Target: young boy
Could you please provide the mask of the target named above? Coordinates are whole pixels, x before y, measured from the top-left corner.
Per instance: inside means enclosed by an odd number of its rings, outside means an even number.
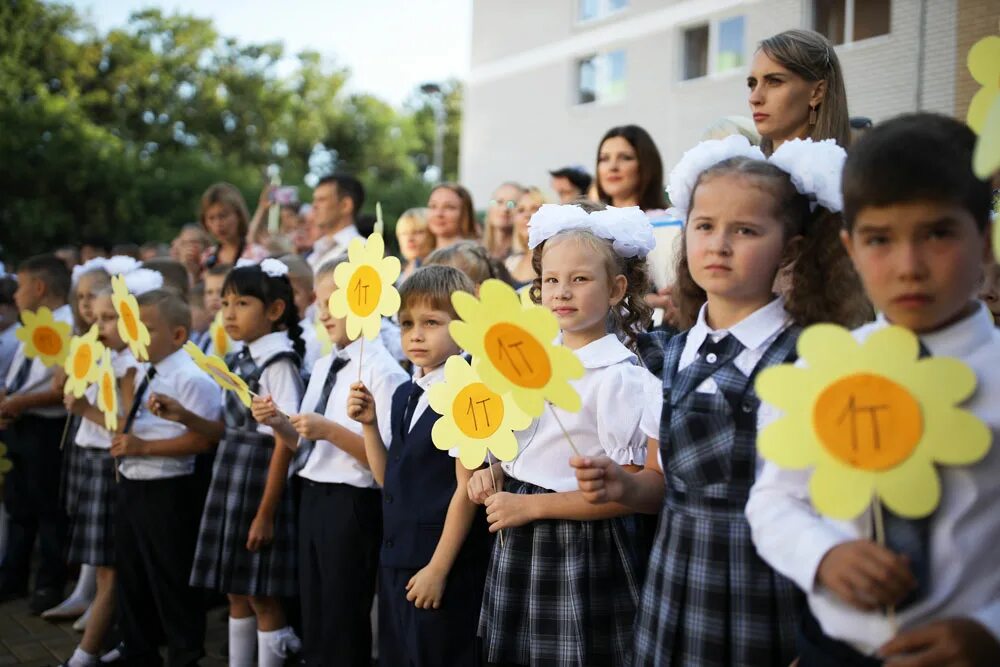
[[[161,289],[142,294],[138,299],[141,319],[150,332],[149,361],[137,370],[135,395],[124,423],[124,433],[114,437],[110,454],[119,459],[120,479],[116,512],[115,541],[119,618],[124,644],[125,664],[145,665],[160,664],[158,647],[165,638],[168,665],[193,665],[203,654],[205,619],[200,593],[188,586],[202,505],[201,489],[194,474],[195,456],[215,443],[177,423],[154,415],[147,406],[156,405],[157,394],[169,395],[203,419],[220,420],[221,405],[220,390],[181,348],[187,340],[192,316],[186,302],[173,291]]]
[[[210,327],[216,316],[222,307],[222,287],[229,272],[233,267],[228,264],[217,264],[205,270],[203,277],[204,306]],[[202,352],[210,353],[212,342],[209,332],[211,328],[207,328],[205,335],[201,336],[197,343]]]
[[[400,287],[402,348],[416,369],[413,380],[400,386],[392,397],[390,421],[384,418],[384,399],[369,392],[363,383],[353,385],[348,413],[364,425],[365,449],[373,476],[384,487],[383,534],[379,574],[379,655],[381,665],[412,665],[419,667],[447,665],[476,667],[481,662],[481,648],[476,636],[490,543],[484,514],[469,499],[465,488],[473,473],[432,444],[431,432],[439,415],[429,408],[427,390],[444,379],[444,364],[448,357],[462,353],[448,332],[448,323],[457,317],[450,298],[455,291],[475,292],[473,282],[457,269],[443,266],[429,266],[416,270]]]
[[[854,331],[859,341],[891,323],[918,334],[929,355],[960,358],[977,374],[978,386],[974,397],[961,406],[985,422],[993,434],[993,447],[981,461],[967,466],[940,466],[935,471],[941,482],[941,504],[927,520],[904,522],[914,533],[905,555],[871,541],[870,516],[846,522],[823,518],[814,512],[807,497],[810,471],[788,471],[767,463],[752,490],[746,511],[759,553],[774,568],[797,583],[808,595],[809,606],[799,635],[800,667],[896,664],[903,665],[1000,665],[1000,577],[996,549],[1000,534],[1000,336],[986,307],[975,298],[983,264],[990,259],[990,187],[971,173],[974,133],[956,120],[928,113],[900,117],[875,128],[851,148],[844,170],[845,230],[841,236],[874,306],[881,314],[876,322]],[[887,606],[894,606],[899,632],[887,617]]]
[[[254,400],[254,418],[273,427],[278,442],[298,451],[288,471],[300,485],[298,532],[299,575],[304,655],[308,665],[369,666],[371,659],[371,629],[370,614],[375,588],[379,546],[382,535],[382,499],[369,468],[359,425],[347,417],[346,406],[351,383],[360,376],[387,407],[396,388],[407,380],[407,375],[378,340],[367,341],[348,339],[345,319],[332,318],[326,305],[335,289],[334,270],[346,257],[323,264],[317,272],[316,284],[318,315],[335,346],[332,353],[321,358],[314,367],[299,414],[286,419],[276,414],[269,400]]]
[[[4,504],[10,518],[6,553],[0,568],[0,597],[18,597],[27,594],[31,556],[36,537],[39,543],[39,560],[30,610],[37,615],[61,602],[66,578],[65,555],[67,520],[59,494],[62,456],[59,445],[66,418],[61,389],[52,387],[53,369],[45,367],[40,359],[30,359],[25,356],[23,344],[19,344],[6,374],[4,387],[0,391],[0,439],[6,442],[13,467],[4,480]],[[53,255],[31,257],[19,266],[14,300],[20,313],[49,307],[55,320],[72,324],[72,313],[67,301],[71,280],[65,263]]]

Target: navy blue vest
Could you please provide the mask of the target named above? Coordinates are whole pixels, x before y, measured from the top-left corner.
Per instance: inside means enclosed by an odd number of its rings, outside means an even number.
[[[430,561],[440,539],[448,508],[456,489],[455,460],[445,451],[435,448],[430,434],[439,415],[428,406],[415,422],[409,433],[402,433],[403,412],[415,383],[407,382],[398,387],[393,396],[391,414],[392,439],[387,458],[383,491],[383,539],[380,558],[380,566],[404,569],[420,569]],[[480,507],[456,562],[485,553],[490,541],[484,513]]]

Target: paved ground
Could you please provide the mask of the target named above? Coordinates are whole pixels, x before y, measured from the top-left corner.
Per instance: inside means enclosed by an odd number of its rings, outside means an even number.
[[[52,623],[31,615],[28,610],[28,598],[0,604],[0,667],[11,665],[20,665],[36,667],[55,666],[68,659],[77,645],[81,635],[72,630],[72,621]],[[201,665],[208,667],[222,666],[228,663],[219,653],[226,636],[226,627],[223,610],[212,610],[208,616],[208,634],[206,642],[207,657],[201,661]]]

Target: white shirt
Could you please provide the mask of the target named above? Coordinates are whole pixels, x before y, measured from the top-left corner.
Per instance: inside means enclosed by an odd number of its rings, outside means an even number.
[[[297,368],[290,362],[279,361],[265,368],[260,378],[260,385],[257,393],[261,396],[270,396],[279,410],[287,415],[296,413],[301,400],[301,377]],[[247,345],[253,362],[262,367],[266,361],[279,353],[293,350],[292,342],[284,331],[268,333]],[[257,424],[257,432],[269,436],[273,435],[273,428],[262,424]],[[223,410],[225,405],[225,393],[223,393],[222,400]]]
[[[938,619],[963,616],[980,621],[1000,641],[1000,569],[996,550],[1000,540],[1000,346],[1000,336],[986,307],[981,305],[975,314],[937,332],[920,337],[933,355],[959,358],[977,373],[978,387],[973,398],[961,406],[983,420],[993,433],[993,445],[984,459],[971,466],[937,466],[941,485],[941,502],[930,522],[929,588],[925,597],[895,614],[901,629],[910,629]],[[867,511],[854,521],[836,521],[819,516],[812,509],[807,492],[811,470],[782,470],[768,461],[752,490],[745,512],[760,556],[805,591],[812,611],[827,636],[850,643],[864,653],[872,653],[895,634],[883,612],[863,612],[845,604],[815,581],[819,562],[831,548],[841,543],[870,536],[871,517]],[[855,339],[863,340],[888,323],[881,318],[854,331]]]
[[[104,428],[102,424],[96,423],[87,418],[83,418],[78,429],[75,442],[76,446],[101,449],[110,449],[112,442],[112,434]],[[137,369],[136,382],[136,389],[141,380],[138,369],[140,365],[127,347],[120,351],[111,351],[111,361],[114,377],[119,380],[125,376],[130,369]],[[84,396],[91,405],[97,405],[98,382],[88,386]],[[120,425],[124,423],[124,417],[130,406],[121,404],[121,396],[118,385],[114,388],[118,395],[119,404],[118,408]]]
[[[349,360],[347,364],[339,370],[335,384],[327,402],[324,417],[361,436],[363,426],[347,416],[347,403],[351,385],[358,380],[358,358],[361,351],[361,339],[357,339],[344,348],[320,359],[314,369],[301,405],[301,412],[309,412],[315,408],[334,357],[339,355]],[[376,405],[376,412],[380,433],[384,433],[390,422],[392,396],[400,384],[407,381],[408,376],[377,339],[373,341],[365,340],[361,366],[361,380],[373,395]],[[376,487],[371,471],[354,457],[327,440],[317,440],[299,476],[313,481],[324,483],[343,483],[362,488]],[[389,439],[383,436],[383,442],[389,447]]]
[[[183,407],[208,420],[221,420],[221,389],[209,376],[198,368],[185,351],[177,350],[155,365],[157,373],[142,396],[141,403],[130,431],[143,440],[164,440],[180,437],[188,431],[182,424],[154,416],[148,409],[148,399],[152,393],[169,396],[179,401]],[[119,466],[121,475],[131,480],[146,480],[170,478],[190,474],[194,471],[195,455],[173,457],[153,456],[134,456],[121,458]],[[136,385],[137,394],[147,370],[149,364],[141,364],[137,370]]]
[[[337,232],[325,236],[317,240],[311,253],[306,257],[306,261],[315,272],[327,262],[345,254],[348,246],[352,239],[361,236],[357,228],[353,223]]]
[[[0,378],[6,378],[12,361],[15,355],[20,342],[16,337],[16,332],[20,325],[19,323],[13,323],[0,333]]]
[[[606,455],[619,464],[645,465],[647,437],[658,438],[662,405],[662,382],[644,367],[637,365],[637,357],[622,344],[615,335],[609,334],[575,351],[586,371],[583,377],[570,383],[581,396],[582,409],[575,414],[547,406],[541,417],[534,419],[527,429],[516,433],[519,449],[518,455],[513,461],[501,464],[505,473],[517,479],[558,492],[572,491],[578,488],[574,470],[569,465],[569,458],[574,454],[550,410],[554,409],[577,449],[584,456]]]
[[[318,338],[314,320],[307,316],[299,322],[302,329],[302,338],[305,345],[305,352],[303,362],[303,368],[308,375],[311,375],[313,368],[322,355],[322,343]]]
[[[30,360],[30,369],[26,382],[15,394],[20,395],[29,395],[47,392],[52,390],[53,369],[45,367],[39,358]],[[27,409],[24,413],[36,416],[50,418],[66,417],[65,407],[60,403],[56,405]],[[19,343],[7,372],[5,386],[9,386],[13,381],[19,370],[25,358],[23,344]],[[54,321],[69,323],[72,327],[73,321],[72,311],[69,305],[64,305],[52,311]]]

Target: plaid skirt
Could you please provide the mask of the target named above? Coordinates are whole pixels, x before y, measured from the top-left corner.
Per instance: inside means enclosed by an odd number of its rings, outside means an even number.
[[[80,416],[71,416],[65,439],[63,441],[61,469],[60,492],[64,508],[72,521],[79,498],[80,488],[86,477],[85,465],[81,460],[80,451],[86,449],[75,445],[76,434],[80,424]]]
[[[273,449],[273,440],[268,438],[270,446],[255,434],[256,442],[237,441],[230,437],[228,428],[226,436],[219,444],[213,468],[212,477],[202,515],[190,581],[191,585],[231,594],[285,597],[297,595],[296,558],[291,492],[287,482],[275,512],[272,543],[254,553],[246,548],[250,527],[263,496]]]
[[[114,472],[114,460],[107,449],[83,447],[72,445],[65,452],[73,451],[73,460],[78,474],[74,505],[69,508],[70,533],[68,562],[98,566],[113,566],[115,562],[114,530],[117,489]]]
[[[730,502],[730,507],[721,507],[723,499],[710,506],[706,502],[680,499],[668,489],[635,623],[635,664],[645,666],[669,665],[707,667],[787,667],[796,656],[795,644],[802,598],[794,584],[775,572],[760,559],[752,542],[742,503]]]
[[[478,633],[483,640],[486,662],[537,666],[630,665],[633,639],[633,622],[642,574],[636,552],[635,532],[630,516],[608,520],[587,521],[543,520],[504,531],[504,540],[495,540],[488,570]],[[509,477],[505,484],[505,491],[522,494],[549,493],[544,489]]]

